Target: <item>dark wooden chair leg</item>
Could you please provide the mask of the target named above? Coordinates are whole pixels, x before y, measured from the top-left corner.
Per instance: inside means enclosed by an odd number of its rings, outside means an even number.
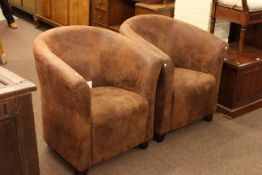
[[[214,34],[215,29],[216,19],[215,17],[211,17],[210,28],[210,33]]]
[[[211,15],[210,26],[210,33],[214,34],[215,27],[216,21],[216,9],[218,4],[217,1],[213,0],[212,7]]]
[[[149,141],[147,141],[139,145],[140,148],[144,150],[148,148],[149,144]]]
[[[209,115],[204,118],[205,121],[210,122],[213,120],[213,114]]]
[[[83,171],[78,171],[78,170],[74,168],[74,175],[87,175],[88,169]]]
[[[159,143],[162,142],[163,142],[164,138],[165,138],[166,134],[162,134],[154,133],[154,140]]]
[[[242,52],[244,47],[244,43],[246,30],[246,26],[242,25],[240,31],[239,46],[239,51]]]

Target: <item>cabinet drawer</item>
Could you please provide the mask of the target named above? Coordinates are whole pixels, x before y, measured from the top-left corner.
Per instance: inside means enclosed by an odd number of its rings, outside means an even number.
[[[108,15],[106,11],[94,8],[93,15],[93,21],[97,23],[107,25],[108,23]]]
[[[100,9],[107,11],[108,9],[108,0],[94,0],[94,7]]]

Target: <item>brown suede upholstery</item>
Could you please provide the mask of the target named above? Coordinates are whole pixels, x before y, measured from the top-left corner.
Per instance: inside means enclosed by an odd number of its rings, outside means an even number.
[[[43,33],[35,40],[33,49],[35,57],[36,65],[41,88],[42,109],[43,121],[44,137],[48,145],[79,171],[83,171],[93,164],[109,159],[123,152],[148,140],[152,137],[153,133],[154,104],[157,81],[161,67],[161,58],[157,55],[147,52],[138,46],[131,40],[121,35],[111,31],[94,27],[74,26],[62,27],[53,29]],[[89,88],[86,82],[88,80],[93,80],[93,88]]]
[[[159,79],[156,99],[155,122],[155,132],[159,134],[164,134],[170,131],[184,126],[196,120],[198,120],[214,113],[216,109],[216,103],[220,77],[225,50],[227,44],[214,36],[191,25],[168,17],[157,15],[140,15],[129,19],[122,24],[120,28],[120,33],[134,40],[142,46],[147,48],[148,52],[152,52],[163,57],[163,67]],[[173,70],[162,71],[167,68]],[[162,86],[166,88],[158,88]],[[165,98],[165,101],[160,98]]]

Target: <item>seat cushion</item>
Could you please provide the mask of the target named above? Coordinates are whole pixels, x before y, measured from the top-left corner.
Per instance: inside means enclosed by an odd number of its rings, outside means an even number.
[[[172,118],[172,130],[177,128],[182,127],[191,122],[204,117],[207,115],[212,114],[214,111],[216,91],[216,81],[213,75],[187,69],[179,68],[175,68],[174,75],[174,83],[173,104],[172,113],[173,117]]]
[[[220,5],[236,9],[241,10],[243,9],[242,2],[242,0],[218,0],[219,5]],[[250,12],[261,11],[262,11],[262,1],[260,0],[247,0],[247,2],[249,9]]]
[[[108,159],[116,155],[142,143],[145,139],[149,106],[147,100],[143,97],[137,94],[123,89],[112,87],[99,87],[91,89],[91,109],[92,131],[92,164]]]

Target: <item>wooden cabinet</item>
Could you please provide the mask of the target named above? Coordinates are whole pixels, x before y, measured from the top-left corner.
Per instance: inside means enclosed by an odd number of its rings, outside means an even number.
[[[37,150],[35,130],[34,119],[33,114],[31,92],[36,89],[35,85],[31,83],[1,67],[0,70],[0,159],[1,157],[0,166],[0,175],[39,175],[39,166]]]
[[[36,1],[34,0],[9,0],[10,7],[11,6],[12,6],[20,9],[28,13],[33,14],[35,13],[36,7]]]
[[[36,16],[35,14],[36,19],[43,21],[50,24],[54,26],[75,25],[89,25],[89,0],[36,0]]]
[[[219,92],[218,101],[218,111],[228,115],[233,118],[256,109],[262,107],[262,42],[261,38],[262,36],[262,24],[256,24],[248,27],[245,38],[245,44],[243,52],[237,52],[237,46],[236,42],[239,40],[240,26],[239,24],[231,23],[229,39],[230,46],[228,52],[227,58],[224,62],[221,78],[220,88]]]
[[[131,1],[119,0],[92,0],[92,25],[94,26],[98,26],[106,28],[113,30],[118,31],[119,26],[127,19],[135,15],[135,8],[134,3],[130,2]]]
[[[218,111],[228,115],[233,118],[256,109],[262,107],[262,51],[253,47],[245,46],[245,52],[237,54],[238,44],[231,44],[229,48],[228,53],[227,60],[224,61],[222,72],[219,92],[218,99]]]

